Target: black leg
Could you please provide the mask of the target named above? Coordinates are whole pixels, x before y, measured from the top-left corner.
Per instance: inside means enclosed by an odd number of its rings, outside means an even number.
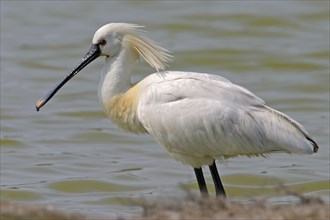
[[[209,166],[209,167],[213,180],[215,186],[216,194],[217,198],[219,196],[223,196],[225,199],[226,195],[226,194],[220,178],[216,165],[215,160],[212,165]]]
[[[200,191],[203,196],[208,196],[208,192],[207,188],[203,174],[202,168],[194,168],[195,173],[198,183]]]

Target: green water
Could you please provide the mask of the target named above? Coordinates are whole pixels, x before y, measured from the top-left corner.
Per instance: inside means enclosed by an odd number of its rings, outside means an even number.
[[[252,197],[270,197],[274,203],[288,203],[294,201],[292,197],[282,196],[276,188],[280,185],[308,194],[319,195],[329,202],[329,9],[329,1],[152,1],[91,1],[1,1],[1,186],[1,199],[29,204],[43,205],[47,204],[62,210],[100,216],[137,215],[142,211],[140,207],[128,205],[133,201],[142,199],[173,198],[184,199],[186,189],[199,193],[193,170],[173,160],[151,137],[128,134],[120,130],[106,118],[101,109],[96,92],[103,61],[99,59],[85,69],[62,89],[40,112],[35,112],[35,101],[58,82],[77,64],[88,49],[94,32],[106,22],[129,22],[145,25],[150,37],[173,52],[175,58],[168,69],[207,72],[222,75],[234,82],[248,88],[273,107],[291,116],[304,125],[320,146],[319,153],[309,156],[275,154],[267,158],[234,158],[217,164],[230,200],[247,201]],[[136,66],[135,82],[153,71],[144,62]],[[205,176],[209,186],[213,191],[210,174],[206,171]]]

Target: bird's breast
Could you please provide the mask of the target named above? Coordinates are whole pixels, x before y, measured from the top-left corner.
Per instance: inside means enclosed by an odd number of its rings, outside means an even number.
[[[114,96],[109,100],[107,100],[103,103],[105,112],[112,120],[115,123],[121,128],[128,131],[135,133],[148,133],[144,127],[138,117],[137,113],[137,109],[139,98],[139,85],[137,84],[133,86],[128,90],[124,93],[119,94]]]

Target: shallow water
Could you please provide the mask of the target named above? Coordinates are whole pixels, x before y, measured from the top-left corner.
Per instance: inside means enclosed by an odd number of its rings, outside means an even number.
[[[207,72],[221,75],[251,90],[273,107],[288,114],[304,125],[320,146],[319,153],[309,156],[274,154],[267,158],[233,158],[217,164],[230,200],[247,201],[252,197],[270,197],[274,203],[287,203],[295,200],[290,197],[280,196],[276,189],[279,185],[308,194],[319,195],[329,202],[329,5],[328,1],[215,1],[199,2],[157,1],[153,2],[135,1],[106,2],[102,1],[84,2],[76,1],[1,1],[1,199],[31,204],[49,204],[59,209],[91,215],[135,215],[141,212],[141,207],[129,205],[141,199],[173,198],[184,199],[185,193],[182,187],[198,192],[193,170],[175,161],[149,136],[128,134],[118,129],[103,113],[97,98],[97,87],[103,59],[94,62],[70,82],[39,112],[35,112],[35,101],[64,77],[80,60],[89,47],[92,35],[102,25],[109,22],[129,22],[145,25],[150,37],[172,51],[175,57],[169,69],[178,70]],[[133,80],[137,81],[153,71],[144,63],[139,63]],[[206,169],[206,179],[211,189],[213,181]]]

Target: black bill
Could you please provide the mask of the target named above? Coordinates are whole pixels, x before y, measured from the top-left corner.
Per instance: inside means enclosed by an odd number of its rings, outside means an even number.
[[[60,88],[74,76],[86,66],[91,62],[101,55],[101,52],[98,44],[93,44],[87,53],[83,58],[81,62],[72,70],[70,74],[69,74],[55,87],[51,90],[44,96],[36,102],[36,110],[39,111],[39,109],[47,103],[57,92]]]

